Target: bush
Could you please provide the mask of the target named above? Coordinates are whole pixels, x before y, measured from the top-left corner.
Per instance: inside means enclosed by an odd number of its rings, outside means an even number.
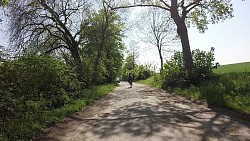
[[[175,52],[171,59],[164,64],[164,68],[162,72],[162,75],[164,79],[165,87],[169,86],[174,87],[185,87],[193,85],[201,85],[205,83],[205,82],[213,77],[213,73],[212,70],[214,67],[214,48],[211,48],[210,52],[201,51],[198,49],[192,51],[192,53],[194,64],[193,73],[193,77],[191,80],[188,76],[187,70],[185,69],[183,59],[182,52]],[[218,65],[218,63],[215,64]]]
[[[81,96],[79,90],[80,90],[79,83],[73,70],[72,70],[62,62],[47,56],[26,56],[12,61],[7,61],[3,62],[0,66],[0,106],[1,118],[1,127],[6,126],[2,124],[2,123],[7,125],[13,119],[16,117],[23,117],[23,116],[38,112],[57,108],[62,106],[68,103],[73,99]]]
[[[132,73],[134,80],[134,81],[143,80],[147,79],[148,78],[154,74],[155,73],[146,66],[141,65],[137,65],[134,69],[130,70],[126,69],[123,68],[121,79],[124,81],[127,81],[128,77],[128,74],[131,73]]]
[[[243,73],[232,73],[216,75],[201,86],[192,86],[184,88],[172,87],[164,87],[166,88],[162,87],[165,86],[163,81],[161,81],[160,75],[158,75],[151,77],[146,80],[140,81],[139,82],[159,88],[163,88],[170,91],[180,95],[194,99],[202,99],[206,100],[209,104],[225,107],[239,111],[246,114],[250,114],[250,72],[247,72]]]
[[[83,94],[84,92],[85,98],[81,98],[74,100],[73,100],[69,103],[61,107],[56,109],[48,110],[42,112],[38,112],[32,113],[28,115],[21,115],[12,119],[11,122],[5,124],[5,127],[1,126],[0,127],[5,130],[2,130],[5,132],[0,132],[0,140],[7,141],[14,141],[12,140],[25,141],[29,140],[32,138],[37,136],[43,132],[43,130],[57,122],[60,121],[66,117],[82,109],[83,107],[100,98],[104,95],[109,93],[110,92],[115,88],[115,84],[105,84],[107,85],[96,86],[89,89],[84,89]]]
[[[210,81],[205,85],[200,87],[200,90],[202,95],[208,102],[221,106],[229,107],[243,112],[247,112],[250,113],[250,75],[249,71],[244,73],[231,73],[218,75],[217,77]]]

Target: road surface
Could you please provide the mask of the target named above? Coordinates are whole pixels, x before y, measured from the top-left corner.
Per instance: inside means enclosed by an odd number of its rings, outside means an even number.
[[[232,112],[218,108],[208,108],[206,102],[198,101],[193,101],[175,94],[171,94],[161,90],[143,85],[139,84],[134,84],[133,88],[129,88],[129,84],[125,82],[121,82],[115,90],[93,104],[86,107],[77,113],[67,118],[62,122],[46,130],[44,134],[34,139],[34,141],[118,141],[211,141],[250,141],[250,123],[238,117]]]

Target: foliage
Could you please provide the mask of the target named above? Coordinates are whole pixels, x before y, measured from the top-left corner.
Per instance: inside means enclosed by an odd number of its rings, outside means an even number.
[[[63,63],[57,60],[47,56],[25,56],[16,60],[3,62],[0,68],[0,97],[1,114],[0,120],[4,122],[0,122],[6,124],[11,122],[12,119],[29,115],[31,113],[58,108],[68,103],[73,99],[81,97],[79,83],[73,70],[71,69]],[[4,125],[0,125],[1,127]]]
[[[15,45],[14,47],[21,47],[24,49],[36,46],[43,52],[49,52],[56,49],[61,48],[68,49],[70,50],[76,46],[83,40],[83,36],[78,37],[81,31],[84,30],[85,25],[89,23],[88,18],[90,7],[89,3],[85,0],[81,1],[60,0],[56,1],[45,1],[23,0],[10,0],[9,14],[10,30],[11,43]],[[33,46],[29,46],[33,44]]]
[[[242,63],[232,64],[217,66],[219,67],[215,69],[213,69],[214,73],[218,73],[217,74],[221,73],[225,73],[240,72],[250,72],[250,62],[246,62]]]
[[[105,85],[94,87],[89,88],[91,89],[84,89],[82,92],[85,98],[81,98],[79,99],[73,100],[69,103],[66,104],[62,107],[55,109],[43,111],[35,112],[30,112],[29,114],[25,115],[21,115],[12,119],[7,123],[6,122],[4,126],[1,126],[3,130],[4,131],[0,133],[0,139],[2,138],[1,137],[7,141],[18,140],[22,141],[29,140],[34,137],[37,136],[42,133],[44,129],[52,125],[66,117],[82,109],[82,108],[100,98],[106,94],[110,92],[115,88],[115,84],[107,84],[109,85]]]
[[[197,80],[192,84],[199,84],[203,83],[207,80],[211,79],[213,77],[213,73],[212,69],[218,66],[219,64],[220,63],[215,63],[214,52],[215,47],[211,47],[211,50],[209,52],[201,51],[198,49],[194,50],[192,53],[193,58],[194,62],[194,71],[193,76],[195,79],[193,80]]]
[[[162,78],[160,74],[157,74],[153,75],[150,77],[144,80],[141,80],[137,82],[140,83],[144,84],[158,88],[162,88],[163,84],[163,82]]]
[[[216,76],[211,79],[206,83],[200,86],[192,86],[184,88],[176,87],[168,87],[168,91],[193,99],[198,99],[205,100],[210,104],[226,107],[246,114],[250,114],[250,73],[248,72],[241,73],[235,72],[231,72],[233,73],[216,74]],[[159,76],[154,76],[147,79],[143,81],[138,81],[141,83],[153,86],[159,88],[165,87],[164,86],[164,82],[159,79],[160,74]]]
[[[134,68],[135,69],[129,70],[125,68],[122,69],[122,73],[121,80],[127,81],[128,77],[128,74],[131,73],[132,73],[133,78],[134,80],[132,81],[144,80],[148,78],[154,74],[154,73],[151,69],[150,71],[150,67],[148,65],[142,66],[144,65],[136,65],[136,67]]]
[[[150,77],[153,73],[153,71],[149,69],[147,65],[146,66],[140,65],[138,65],[132,72],[132,73],[134,76],[135,81],[140,80],[144,80]]]
[[[224,106],[228,107],[244,112],[250,113],[250,75],[249,71],[244,73],[233,73],[223,74],[219,75],[211,81],[210,81],[205,85],[200,87],[200,91],[202,95],[207,101],[220,106]]]
[[[9,0],[0,0],[0,6],[4,6],[3,7],[9,4]]]
[[[187,71],[183,65],[183,60],[182,53],[180,52],[175,52],[174,54],[169,61],[167,61],[162,72],[164,80],[165,85],[166,87],[171,86],[178,86],[182,87],[189,86],[192,84],[197,85],[199,85],[205,82],[210,79],[213,75],[212,68],[213,70],[214,65],[218,65],[218,63],[214,64],[214,48],[211,48],[210,52],[201,51],[198,49],[194,50],[192,53],[193,58],[194,62],[193,75],[193,81],[190,80],[188,76]]]
[[[214,0],[205,0],[207,1],[199,0],[194,1],[192,0],[185,0],[187,1],[182,0],[178,1],[179,0],[162,0],[158,1],[152,0],[141,0],[130,2],[123,0],[115,0],[109,4],[112,10],[118,9],[136,7],[156,7],[164,10],[170,12],[171,17],[173,20],[177,28],[177,32],[181,40],[183,57],[184,61],[184,66],[187,71],[188,77],[190,81],[196,81],[193,76],[193,72],[194,64],[191,51],[187,29],[187,28],[191,23],[197,27],[203,33],[207,28],[208,23],[216,23],[223,20],[233,17],[233,10],[231,0],[222,0],[218,1]]]
[[[134,53],[128,53],[128,55],[125,60],[124,64],[123,69],[130,70],[130,71],[134,69],[136,67],[137,67],[136,59],[135,58],[133,54]]]
[[[2,61],[3,62],[5,60],[4,57],[4,53],[2,49],[4,47],[0,45],[0,65]]]
[[[104,7],[104,8],[93,14],[91,18],[91,22],[84,32],[82,36],[85,36],[88,42],[84,44],[82,44],[81,55],[83,62],[83,66],[89,66],[86,68],[84,68],[84,74],[85,79],[89,81],[92,84],[101,84],[107,82],[113,82],[114,78],[118,76],[120,73],[121,68],[123,59],[123,55],[124,45],[122,41],[122,34],[123,24],[120,20],[120,17],[115,13],[109,10]]]
[[[113,2],[117,4],[110,4],[113,9],[127,8],[134,7],[142,7],[140,6],[149,7],[154,7],[159,8],[163,10],[168,11],[171,13],[171,18],[175,19],[173,20],[182,19],[183,21],[187,20],[186,21],[189,26],[191,23],[197,27],[201,32],[203,32],[207,29],[207,25],[210,23],[214,24],[227,19],[233,17],[233,9],[232,5],[231,0],[222,0],[218,1],[214,0],[205,0],[207,1],[199,0],[195,1],[191,0],[185,0],[187,1],[179,0],[181,1],[173,0],[162,0],[158,1],[152,0],[138,0],[135,2],[130,2],[123,0],[118,0],[120,1],[115,1]],[[179,23],[176,22],[177,27]]]
[[[22,51],[27,53],[52,53],[60,49],[69,52],[74,60],[75,67],[74,68],[77,73],[77,78],[83,85],[88,83],[82,78],[83,74],[82,70],[83,68],[81,59],[79,53],[79,44],[85,39],[80,34],[84,29],[89,22],[90,8],[89,2],[85,0],[73,2],[69,0],[48,1],[20,0],[12,0],[8,11],[9,12],[10,24],[9,28],[10,34],[10,42],[13,48],[18,48]]]

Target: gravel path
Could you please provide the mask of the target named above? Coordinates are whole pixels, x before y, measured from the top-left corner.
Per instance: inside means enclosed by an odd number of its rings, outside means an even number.
[[[129,88],[128,82],[121,82],[117,88],[111,93],[95,103],[83,109],[74,115],[65,119],[63,122],[59,123],[54,127],[50,128],[41,136],[33,140],[36,141],[118,141],[211,141],[250,141],[250,123],[238,117],[233,113],[216,107],[209,108],[205,102],[189,100],[183,97],[174,94],[170,94],[165,91],[139,84],[134,84],[133,88]]]

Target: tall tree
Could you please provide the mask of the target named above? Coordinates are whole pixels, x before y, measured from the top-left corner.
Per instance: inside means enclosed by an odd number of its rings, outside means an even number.
[[[111,82],[113,77],[114,77],[121,66],[122,58],[122,52],[124,48],[121,39],[123,36],[122,32],[124,25],[121,21],[119,16],[113,11],[111,11],[105,3],[102,2],[101,9],[96,12],[92,15],[90,24],[87,27],[83,34],[86,35],[86,39],[88,42],[83,48],[83,53],[90,58],[93,65],[93,73],[91,74],[93,78],[91,81],[95,84],[103,83],[105,81]]]
[[[102,8],[98,12],[94,13],[91,19],[89,26],[87,26],[87,30],[82,34],[86,34],[86,37],[89,43],[86,45],[85,50],[94,51],[96,51],[93,59],[92,62],[94,62],[93,75],[93,79],[94,83],[98,83],[99,78],[103,77],[102,76],[101,69],[102,66],[108,72],[113,66],[112,67],[112,62],[106,63],[108,62],[102,63],[105,59],[109,61],[114,58],[119,56],[112,56],[115,50],[122,50],[123,46],[121,43],[123,24],[121,21],[119,16],[113,11],[111,11],[105,3],[102,3]],[[109,82],[111,79],[110,77]]]
[[[123,69],[126,70],[132,71],[137,65],[134,58],[134,56],[131,52],[129,53],[128,54],[128,55],[125,60],[124,64]]]
[[[80,35],[89,23],[90,7],[88,0],[75,1],[69,0],[12,0],[9,5],[10,23],[11,43],[16,47],[24,49],[28,47],[31,42],[37,41],[37,44],[41,52],[48,53],[58,49],[63,48],[68,50],[72,56],[76,65],[76,72],[77,70],[79,80],[82,81],[83,69],[82,62],[79,53],[79,44],[85,41],[83,36]]]
[[[136,66],[137,59],[139,58],[139,49],[138,42],[137,42],[134,40],[133,40],[129,43],[128,58],[131,58],[129,56],[133,57],[132,58],[131,62],[132,60],[132,69],[130,70],[133,70]]]
[[[173,21],[172,20],[166,11],[153,7],[154,8],[150,8],[146,13],[142,15],[142,22],[139,22],[139,26],[138,24],[139,29],[144,36],[143,37],[144,40],[149,43],[156,47],[159,55],[160,61],[160,70],[164,69],[163,68],[164,59],[163,58],[163,53],[164,51],[168,51],[170,50],[169,48],[167,49],[168,46],[172,44],[172,42],[176,39],[175,37],[176,35],[174,31],[175,30]]]
[[[7,0],[0,0],[0,8],[3,8],[4,7],[8,5],[9,1]],[[0,17],[0,22],[1,24],[2,20],[1,18],[3,17]],[[0,9],[1,10],[3,9]],[[0,11],[0,12],[1,12],[2,11]]]
[[[177,27],[177,32],[181,39],[184,62],[185,68],[188,70],[189,76],[192,80],[192,75],[193,61],[189,41],[187,27],[187,23],[191,23],[197,26],[198,29],[202,32],[206,31],[208,23],[217,23],[218,21],[227,19],[232,17],[233,8],[232,7],[231,0],[135,0],[132,2],[123,0],[116,3],[114,1],[113,5],[110,5],[111,9],[115,10],[116,9],[135,7],[141,6],[148,7],[157,7],[165,10],[170,12],[172,18]]]

